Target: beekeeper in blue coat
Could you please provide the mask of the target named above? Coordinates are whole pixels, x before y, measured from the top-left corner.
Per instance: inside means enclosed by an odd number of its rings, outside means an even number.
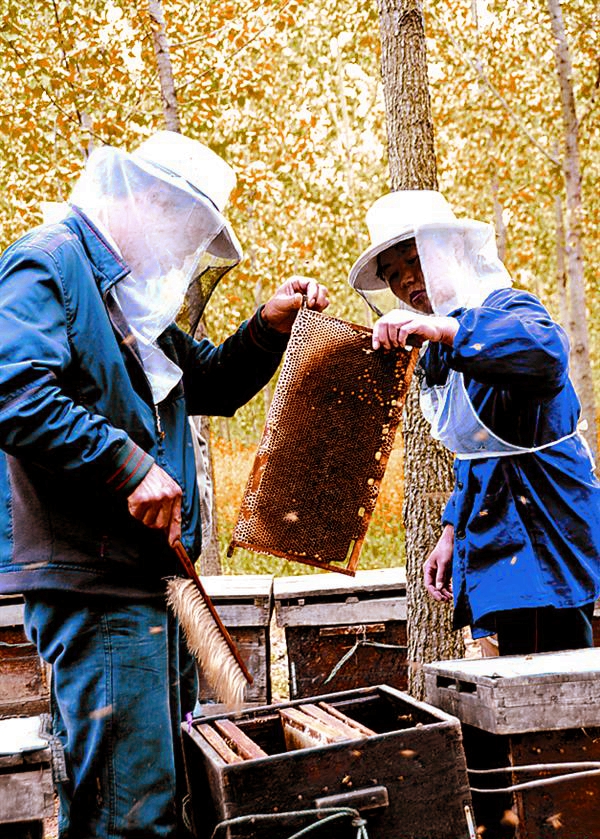
[[[578,429],[580,405],[569,376],[569,343],[565,333],[534,295],[515,288],[497,254],[493,229],[487,224],[457,217],[439,191],[395,191],[377,200],[366,215],[372,243],[352,267],[349,281],[380,316],[373,329],[373,347],[403,347],[411,335],[426,344],[420,363],[423,375],[419,400],[433,437],[454,453],[454,488],[443,515],[443,534],[424,566],[425,586],[437,601],[454,600],[454,627],[471,626],[474,638],[497,632],[500,654],[522,654],[592,646],[591,618],[600,589],[600,488],[589,449]]]
[[[302,296],[318,311],[327,305],[326,290],[313,281],[293,278],[220,346],[194,338],[173,323],[179,313],[193,335],[201,310],[220,277],[241,260],[241,247],[222,212],[235,182],[234,170],[206,146],[179,134],[159,131],[130,153],[109,146],[94,150],[73,190],[68,213],[61,222],[38,227],[10,246],[0,259],[0,447],[6,455],[8,483],[1,529],[6,541],[0,552],[0,593],[23,592],[26,630],[52,669],[53,730],[63,743],[69,779],[60,785],[60,839],[186,836],[179,807],[184,787],[178,728],[196,696],[181,694],[178,629],[165,604],[165,579],[179,572],[170,544],[179,538],[194,559],[202,547],[196,467],[188,414],[231,414],[264,386],[277,368]]]

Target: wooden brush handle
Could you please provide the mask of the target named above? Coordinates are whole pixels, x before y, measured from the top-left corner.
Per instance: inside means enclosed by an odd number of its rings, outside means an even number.
[[[194,582],[220,631],[224,639],[229,647],[245,678],[249,684],[253,684],[253,677],[249,672],[234,642],[219,616],[215,607],[205,590],[187,553],[181,541],[177,540],[172,546],[188,578]]]

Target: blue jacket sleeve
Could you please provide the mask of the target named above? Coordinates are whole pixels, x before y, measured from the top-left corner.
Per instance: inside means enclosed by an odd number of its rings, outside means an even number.
[[[569,343],[565,332],[551,317],[539,300],[527,292],[510,289],[493,292],[481,307],[463,310],[457,316],[460,325],[448,361],[450,366],[480,383],[519,391],[534,398],[552,396],[566,384],[568,376]]]
[[[174,344],[174,350],[184,374],[184,388],[188,413],[192,415],[212,415],[231,416],[265,386],[277,369],[289,338],[264,325],[259,311],[249,320],[244,322],[233,335],[217,346],[207,339],[196,341],[176,327],[171,327],[161,338],[161,345],[166,351],[168,342]]]
[[[442,515],[442,525],[450,525],[455,526],[455,514],[458,490],[455,484],[454,486],[452,492],[447,502]]]
[[[54,472],[62,472],[104,484],[119,493],[128,494],[142,479],[154,461],[121,430],[113,427],[106,418],[90,413],[64,392],[61,382],[77,359],[72,359],[69,338],[69,313],[65,304],[63,281],[59,267],[52,254],[37,248],[10,248],[5,254],[0,265],[0,447],[8,453]]]

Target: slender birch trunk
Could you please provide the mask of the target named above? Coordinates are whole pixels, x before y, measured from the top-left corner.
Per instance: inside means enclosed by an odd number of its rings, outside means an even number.
[[[208,417],[193,417],[193,424],[197,438],[195,447],[199,486],[205,488],[205,496],[202,501],[210,508],[210,529],[205,528],[201,559],[201,573],[206,574],[221,574],[221,568],[218,538],[218,526],[214,487],[214,474],[212,450],[210,443],[210,425]],[[174,75],[170,54],[164,14],[160,0],[148,0],[148,9],[151,25],[159,79],[165,124],[165,129],[177,132],[181,130]],[[205,329],[202,320],[198,330],[203,336]],[[205,519],[208,512],[205,508]]]
[[[555,44],[554,49],[555,62],[559,84],[564,136],[564,147],[562,166],[566,192],[565,235],[567,274],[568,279],[571,333],[571,373],[582,407],[582,415],[588,426],[585,436],[593,452],[597,456],[597,430],[595,400],[589,346],[584,273],[581,172],[579,149],[579,128],[572,79],[572,67],[560,0],[548,0],[548,7]]]
[[[148,10],[150,18],[153,38],[153,42],[159,77],[164,119],[166,130],[180,132],[180,122],[174,78],[163,10],[160,0],[148,0]]]

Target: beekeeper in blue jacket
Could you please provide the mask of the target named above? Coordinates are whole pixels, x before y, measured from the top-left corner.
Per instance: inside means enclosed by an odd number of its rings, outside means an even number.
[[[107,146],[94,151],[75,185],[68,214],[61,222],[37,228],[10,246],[0,259],[0,447],[7,456],[9,484],[2,530],[11,543],[0,551],[0,593],[23,592],[26,630],[51,668],[54,729],[64,746],[69,781],[60,785],[60,839],[185,836],[178,802],[184,789],[178,731],[185,711],[192,711],[195,695],[180,696],[177,628],[165,605],[165,579],[179,572],[170,544],[180,537],[190,556],[197,558],[202,545],[196,468],[188,415],[231,414],[264,386],[276,370],[304,293],[310,306],[321,311],[327,304],[326,290],[313,281],[292,278],[221,346],[195,339],[173,323],[181,312],[192,333],[204,304],[221,276],[241,260],[241,248],[222,212],[236,179],[233,170],[205,145],[179,134],[159,131],[131,153]]]
[[[454,627],[471,626],[474,638],[497,632],[500,654],[522,654],[592,646],[591,618],[600,589],[600,487],[589,450],[578,429],[580,407],[568,371],[569,345],[566,334],[532,293],[512,288],[512,280],[498,257],[492,226],[471,219],[458,219],[439,191],[395,191],[377,200],[366,215],[372,243],[351,268],[349,281],[380,316],[373,329],[373,347],[403,347],[411,335],[427,343],[422,359],[421,407],[435,437],[454,454],[454,488],[443,515],[443,534],[424,566],[425,586],[436,601],[454,600]]]

